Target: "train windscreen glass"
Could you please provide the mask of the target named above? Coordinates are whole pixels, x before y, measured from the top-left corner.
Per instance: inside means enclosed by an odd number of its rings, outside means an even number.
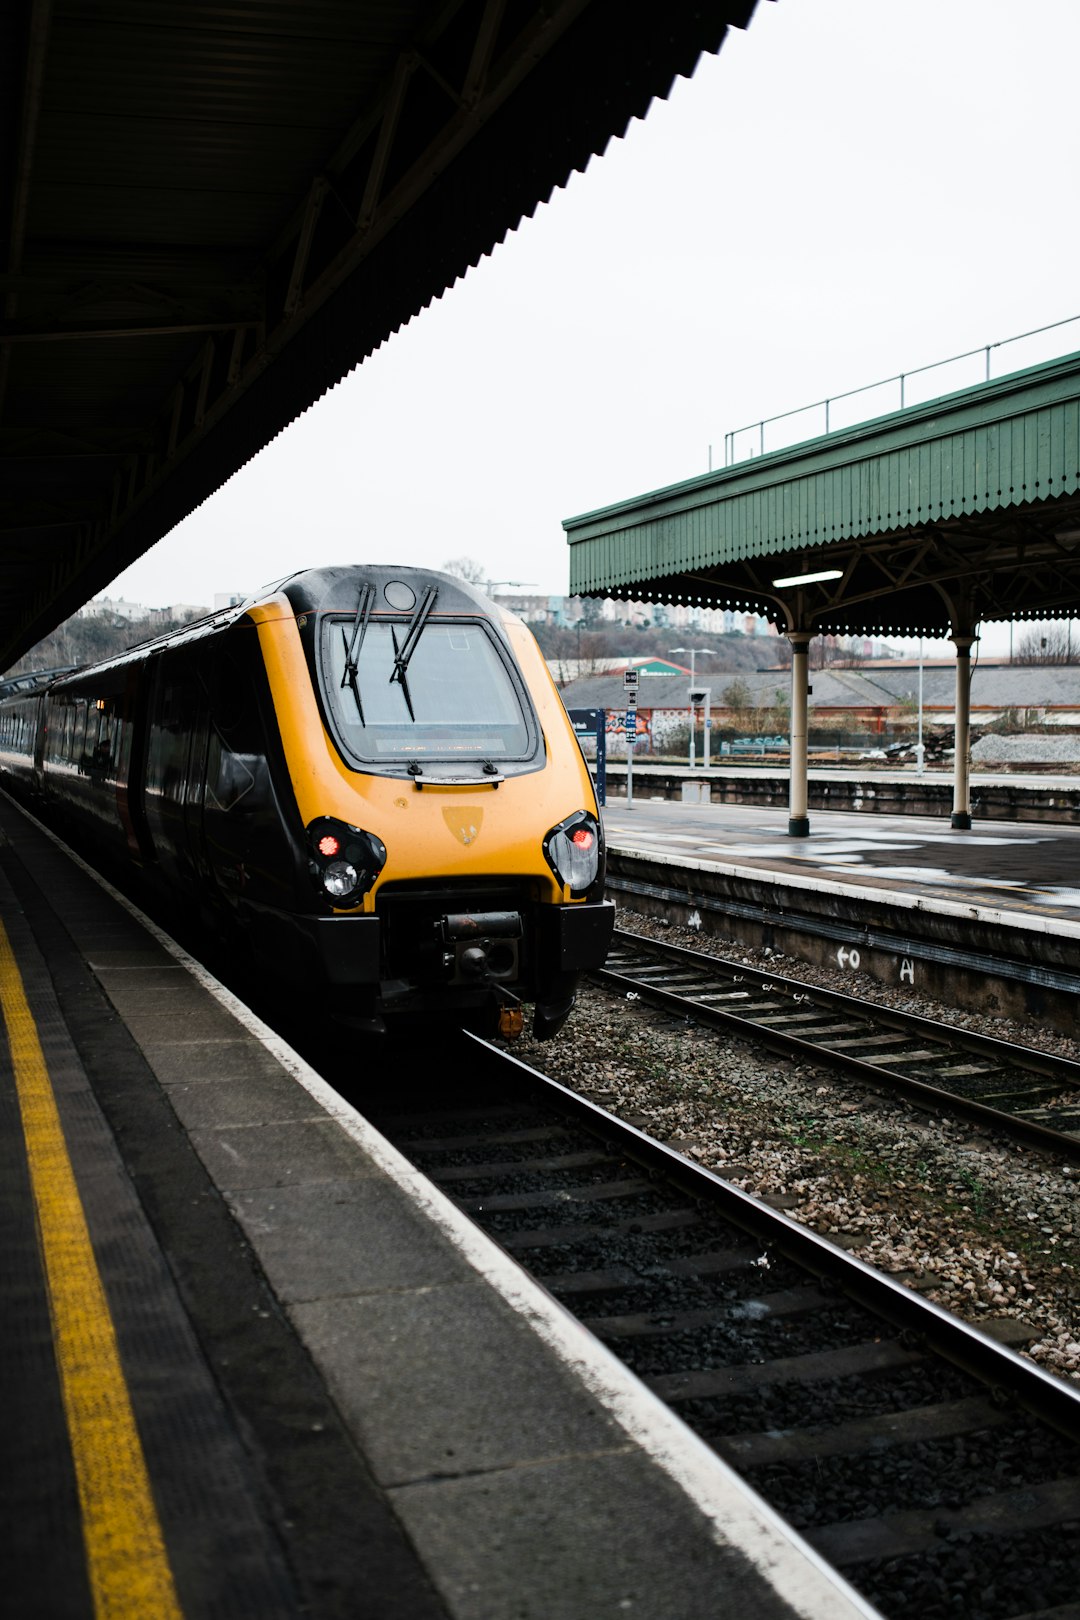
[[[408,623],[370,622],[352,668],[348,662],[354,623],[332,619],[325,624],[322,645],[323,679],[338,734],[349,753],[368,763],[420,760],[522,760],[532,753],[531,729],[519,692],[504,661],[486,631],[477,624],[428,621],[402,670],[400,656],[408,631]]]

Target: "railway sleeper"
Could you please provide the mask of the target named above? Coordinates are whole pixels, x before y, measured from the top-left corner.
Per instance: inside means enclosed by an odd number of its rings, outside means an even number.
[[[592,1332],[603,1339],[657,1337],[710,1324],[783,1317],[817,1311],[832,1304],[834,1300],[812,1285],[804,1285],[757,1299],[735,1301],[726,1306],[713,1305],[688,1310],[667,1312],[663,1310],[606,1317],[583,1318],[583,1324]]]
[[[861,1562],[923,1554],[939,1545],[943,1537],[956,1533],[1014,1537],[1024,1533],[1050,1528],[1080,1519],[1077,1479],[1068,1478],[1041,1485],[1027,1485],[997,1494],[981,1497],[961,1508],[914,1509],[865,1520],[845,1522],[818,1528],[803,1529],[801,1533],[828,1561],[845,1570]]]
[[[830,1427],[732,1435],[716,1441],[716,1449],[737,1468],[750,1469],[784,1463],[811,1462],[821,1457],[878,1453],[890,1444],[903,1445],[957,1437],[999,1427],[1015,1420],[1010,1410],[979,1394],[953,1401],[842,1422]]]
[[[661,1398],[674,1403],[685,1400],[749,1393],[778,1383],[793,1382],[807,1383],[885,1372],[925,1363],[926,1355],[895,1338],[772,1360],[768,1362],[728,1366],[658,1375],[645,1380]]]

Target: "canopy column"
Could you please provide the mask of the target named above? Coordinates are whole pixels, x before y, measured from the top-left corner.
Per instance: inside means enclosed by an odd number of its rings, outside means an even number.
[[[956,632],[952,637],[956,650],[954,793],[951,827],[955,829],[970,829],[972,825],[970,798],[970,705],[971,673],[970,658],[972,645],[977,638],[972,634]]]
[[[813,633],[809,631],[789,630],[787,636],[792,648],[792,678],[790,716],[790,744],[789,835],[799,837],[809,835],[807,768],[808,748],[809,645]]]

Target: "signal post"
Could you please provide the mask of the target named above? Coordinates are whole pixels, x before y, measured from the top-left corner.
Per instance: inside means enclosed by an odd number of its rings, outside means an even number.
[[[639,676],[638,669],[626,669],[624,673],[624,687],[626,706],[624,725],[627,747],[627,772],[626,801],[628,809],[633,803],[633,752],[636,739],[636,728]]]

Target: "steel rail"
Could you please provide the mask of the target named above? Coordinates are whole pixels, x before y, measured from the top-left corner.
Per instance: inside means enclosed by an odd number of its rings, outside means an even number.
[[[890,1088],[929,1108],[960,1115],[1072,1162],[1080,1162],[1080,1135],[1069,1134],[890,1068],[887,1061],[873,1061],[817,1043],[812,1037],[789,1034],[756,1020],[752,1015],[715,1007],[607,966],[591,975],[595,982],[622,995],[635,995],[675,1015],[738,1035],[773,1052],[841,1070],[871,1085]],[[773,973],[764,973],[733,961],[617,930],[614,943],[623,949],[687,964],[717,980],[751,974],[765,993],[799,997],[801,1003],[819,1005],[865,1024],[897,1030],[940,1047],[944,1056],[950,1051],[980,1056],[1076,1089],[1080,1100],[1080,1064],[1013,1044],[823,989]]]
[[[896,1607],[882,1601],[881,1561],[904,1557],[912,1580],[935,1579],[942,1539],[1004,1538],[1003,1569],[1024,1552],[1028,1533],[1065,1534],[1065,1548],[1045,1588],[1057,1594],[1075,1559],[1075,1449],[1080,1443],[1080,1390],[862,1259],[498,1047],[468,1034],[456,1066],[461,1082],[447,1091],[445,1076],[404,1096],[399,1085],[365,1110],[380,1129],[566,1311],[615,1355],[783,1516],[793,1519],[803,1537],[882,1613],[917,1620],[923,1600],[916,1586],[901,1586]],[[910,1478],[912,1453],[943,1446],[949,1501],[926,1500],[924,1480]],[[1000,1445],[1008,1466],[987,1492],[984,1449]],[[984,1577],[981,1563],[954,1576],[974,1598]],[[1007,1461],[1035,1445],[1040,1472]],[[812,1473],[810,1507],[800,1499],[799,1470]],[[1027,1589],[1006,1612],[1027,1613]],[[1035,1336],[1020,1322],[1015,1342]]]
[[[851,924],[797,910],[788,905],[774,906],[763,903],[716,897],[670,886],[645,882],[609,870],[606,886],[609,893],[620,893],[659,903],[668,909],[673,906],[706,911],[718,917],[742,919],[759,928],[776,928],[850,945],[856,942],[860,948],[937,964],[961,972],[989,974],[1015,983],[1052,990],[1065,995],[1080,996],[1080,974],[1042,964],[966,950],[937,941],[892,932],[864,923],[854,934]],[[771,875],[763,870],[762,875],[766,880]]]
[[[491,1066],[517,1070],[518,1079],[558,1112],[567,1115],[625,1155],[693,1197],[719,1209],[724,1217],[797,1265],[837,1284],[852,1300],[877,1313],[899,1329],[917,1334],[937,1353],[996,1390],[1007,1392],[1029,1411],[1080,1443],[1080,1389],[1029,1361],[972,1325],[786,1215],[560,1083],[476,1035],[469,1036]]]

